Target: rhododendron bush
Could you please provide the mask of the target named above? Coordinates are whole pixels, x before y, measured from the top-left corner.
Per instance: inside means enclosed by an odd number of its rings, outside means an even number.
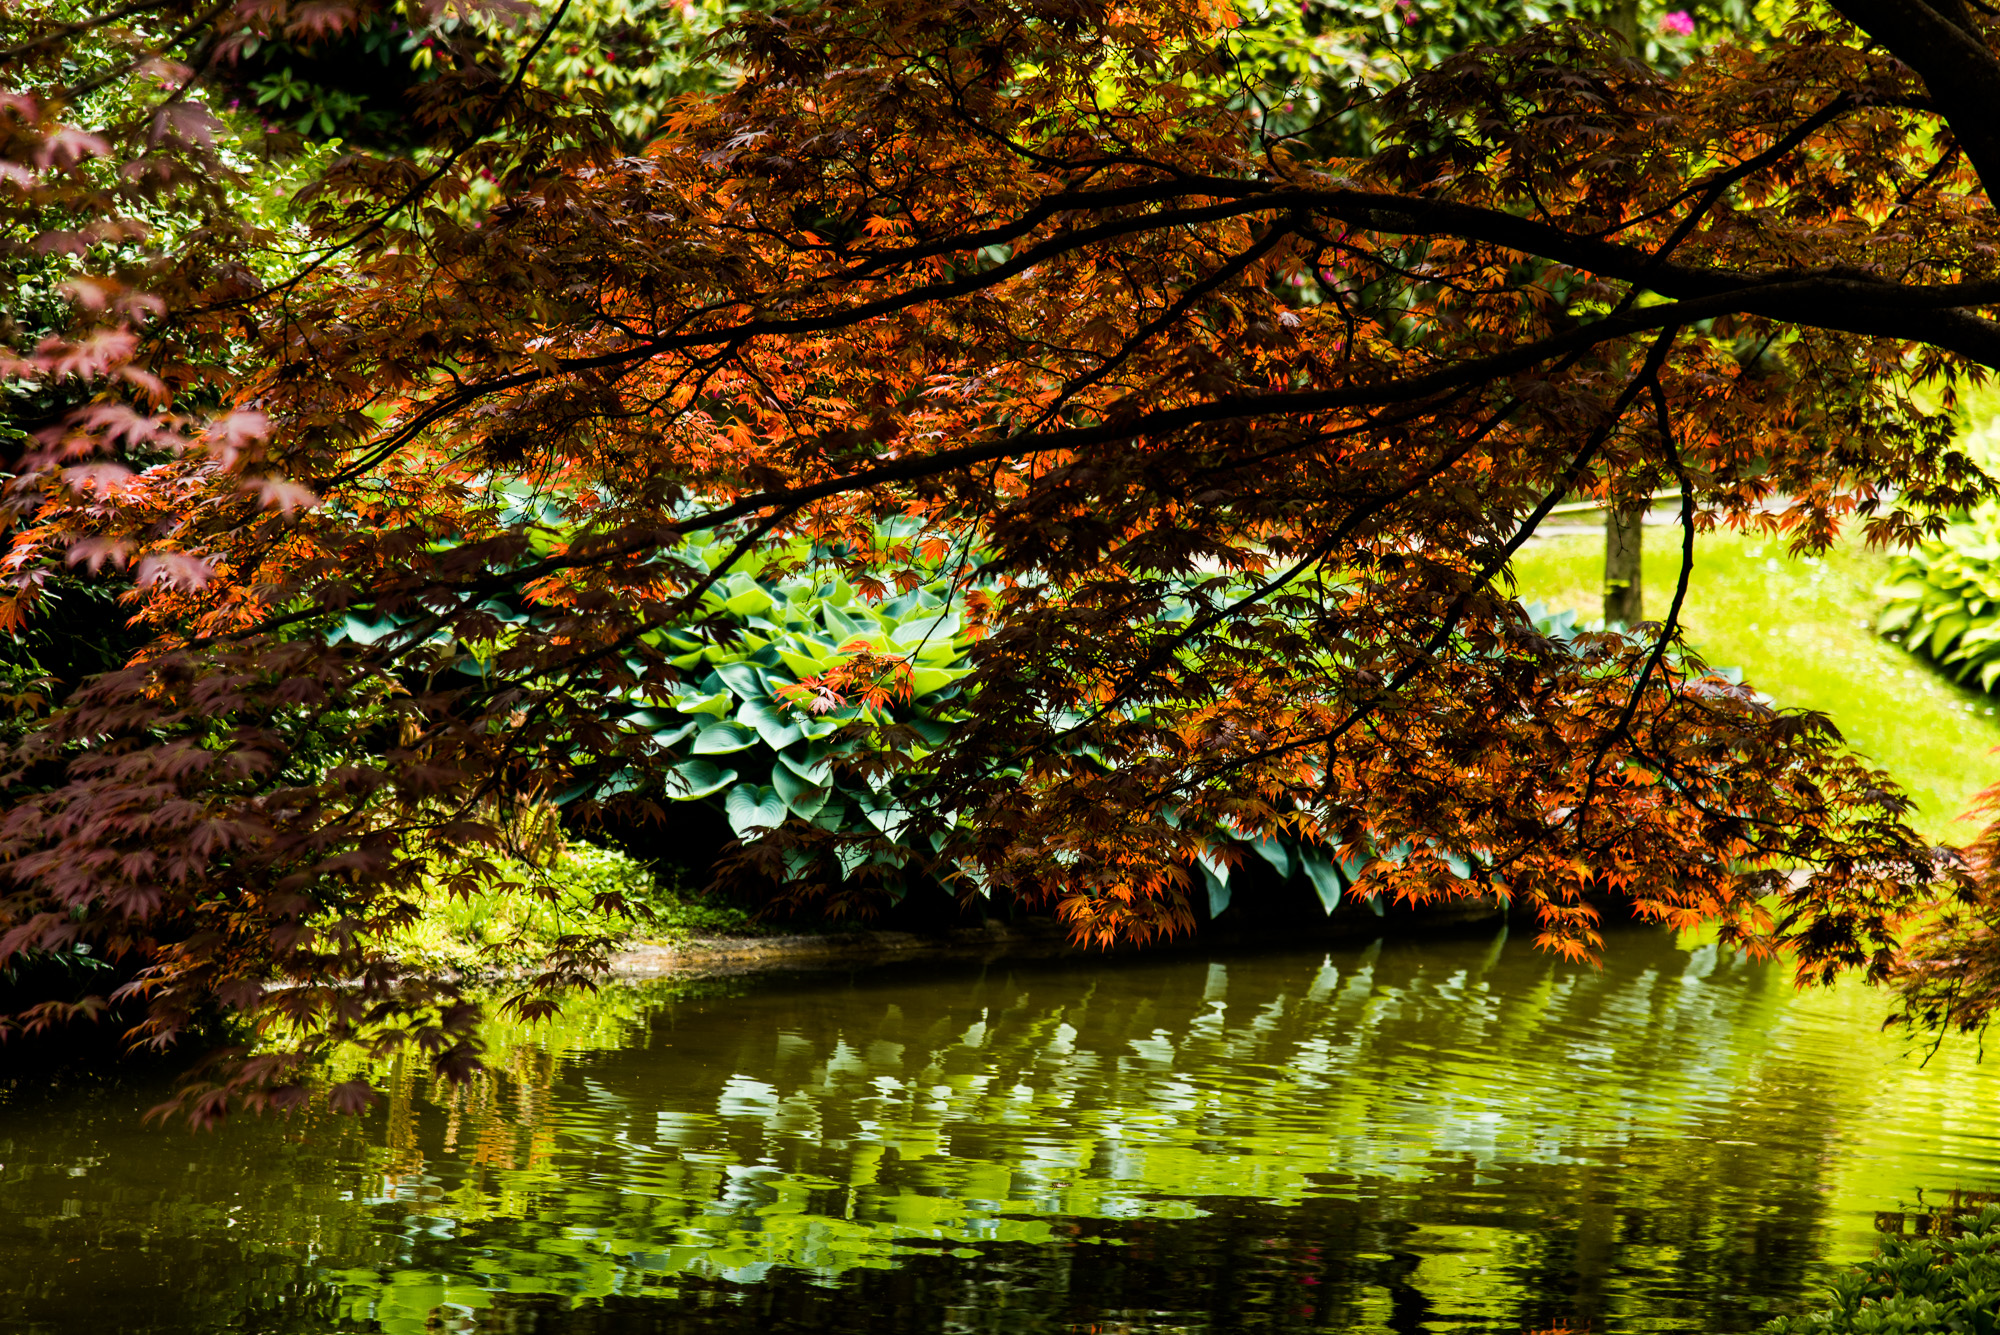
[[[736,82],[665,106],[658,139],[631,153],[611,118],[526,76],[562,11],[501,11],[403,92],[407,144],[267,151],[309,178],[282,211],[262,202],[240,115],[203,101],[251,36],[308,44],[440,16],[335,0],[194,7],[169,0],[99,15],[56,8],[7,20],[0,191],[16,291],[41,283],[45,328],[16,320],[2,357],[16,411],[1,617],[26,636],[68,580],[116,589],[139,646],[100,674],[9,697],[0,844],[0,960],[79,947],[124,963],[119,994],[20,1010],[7,1023],[35,1027],[113,1003],[139,1042],[165,1043],[219,1008],[265,1033],[190,1089],[196,1115],[301,1096],[305,1062],[331,1042],[414,1046],[449,1071],[476,1063],[475,1007],[453,979],[406,967],[387,947],[433,862],[505,843],[512,810],[560,794],[574,824],[666,813],[688,779],[653,710],[699,687],[705,642],[740,657],[742,574],[840,582],[870,604],[940,587],[963,608],[964,711],[941,736],[899,724],[924,648],[886,635],[817,645],[770,722],[778,732],[842,710],[844,784],[895,771],[899,845],[971,895],[1001,887],[1099,942],[1184,931],[1209,857],[1259,839],[1329,848],[1358,874],[1355,893],[1414,903],[1502,893],[1564,954],[1598,949],[1596,897],[1796,959],[1803,979],[1889,967],[1897,922],[1938,868],[1904,821],[1908,801],[1816,716],[1776,709],[1678,647],[1674,612],[1636,636],[1547,636],[1510,594],[1507,560],[1555,505],[1582,497],[1623,509],[1678,491],[1687,562],[1704,527],[1762,525],[1814,549],[1846,529],[1908,542],[1991,485],[1949,442],[1955,389],[2000,359],[1990,175],[2000,171],[1993,22],[1981,11],[1884,0],[1805,10],[1755,51],[1713,42],[1670,77],[1644,68],[1606,30],[1564,23],[1448,58],[1394,86],[1322,86],[1323,125],[1264,114],[1283,90],[1236,76],[1244,15],[1218,0],[978,0],[797,6],[735,20],[713,54]],[[722,870],[742,882],[829,891],[881,829],[816,824],[776,804]],[[559,950],[514,1001],[532,1013],[602,962]]]

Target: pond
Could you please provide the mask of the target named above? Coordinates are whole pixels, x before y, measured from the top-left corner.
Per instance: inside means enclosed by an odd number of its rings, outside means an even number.
[[[1603,970],[1564,965],[1512,938],[1379,942],[1365,949],[932,965],[612,989],[541,1030],[496,1030],[493,1071],[462,1088],[391,1070],[392,1098],[363,1118],[242,1119],[212,1136],[140,1126],[161,1088],[117,1088],[0,1103],[0,1329],[9,1332],[869,1332],[1474,1332],[1509,1335],[1562,1320],[1600,1334],[1741,1331],[1807,1302],[1836,1265],[1869,1253],[1882,1230],[1916,1232],[2000,1189],[2000,1087],[1968,1046],[1947,1046],[1926,1064],[1878,1027],[1884,999],[1859,987],[1797,995],[1780,969],[1637,929],[1615,935]]]

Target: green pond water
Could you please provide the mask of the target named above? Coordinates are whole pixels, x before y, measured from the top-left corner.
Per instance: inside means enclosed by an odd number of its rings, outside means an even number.
[[[1885,1230],[1916,1232],[2000,1188],[2000,1071],[1949,1045],[1925,1065],[1877,1028],[1884,1000],[1859,987],[1797,995],[1780,970],[1645,931],[1615,935],[1603,970],[1562,965],[1514,938],[1386,942],[1364,949],[925,966],[609,990],[548,1027],[495,1031],[493,1071],[465,1087],[391,1070],[392,1097],[368,1116],[241,1120],[213,1135],[141,1126],[161,1087],[13,1096],[0,1105],[0,1331],[13,1332],[1107,1332],[1519,1332],[1562,1319],[1595,1332],[1739,1332],[1808,1302],[1836,1264],[1867,1254]]]

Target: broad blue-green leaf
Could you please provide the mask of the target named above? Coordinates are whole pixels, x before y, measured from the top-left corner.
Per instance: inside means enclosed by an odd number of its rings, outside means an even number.
[[[744,592],[739,593],[725,600],[723,606],[734,615],[741,617],[757,616],[767,612],[775,605],[775,600],[761,588],[754,587]]]
[[[949,739],[952,729],[947,725],[938,721],[919,718],[912,718],[907,725],[920,736],[932,747],[941,746]]]
[[[738,776],[735,770],[721,768],[708,760],[688,760],[675,765],[669,772],[672,777],[667,786],[667,795],[678,800],[695,800],[709,796],[735,783]]]
[[[918,667],[911,674],[913,697],[921,697],[932,694],[970,675],[974,669],[968,668],[949,669],[930,667]]]
[[[891,840],[897,839],[901,831],[910,821],[911,813],[895,804],[892,800],[878,804],[862,803],[862,815],[887,838]]]
[[[345,617],[341,629],[347,639],[363,645],[371,645],[399,630],[400,626],[393,620],[374,622],[365,621],[358,617],[350,615]]]
[[[489,599],[478,606],[477,610],[505,623],[512,625],[525,624],[532,620],[531,616],[526,612],[515,609],[502,602]]]
[[[785,820],[788,805],[773,787],[743,783],[731,788],[724,798],[725,814],[732,829],[739,838],[750,838],[758,830],[774,829]]]
[[[789,716],[788,711],[784,711],[763,699],[749,698],[742,701],[734,717],[739,724],[753,728],[767,746],[779,751],[803,739],[804,732]]]
[[[1344,887],[1342,878],[1334,863],[1308,852],[1301,851],[1299,861],[1327,913],[1331,914],[1339,903]]]
[[[855,638],[867,639],[879,636],[881,632],[879,620],[872,616],[865,604],[857,602],[848,608],[844,609],[829,602],[821,608],[822,619],[838,647]]]
[[[832,764],[823,756],[814,756],[810,750],[804,757],[788,751],[778,754],[776,768],[786,769],[805,783],[823,786],[831,783],[833,776]]]
[[[677,728],[665,729],[655,732],[653,736],[654,742],[663,749],[670,749],[685,740],[704,725],[698,720],[690,720]]]
[[[831,643],[801,635],[794,635],[774,646],[780,658],[795,677],[802,679],[820,675],[845,662],[852,656],[840,654]]]
[[[690,748],[691,753],[698,755],[728,754],[744,750],[755,744],[759,738],[754,731],[729,722],[718,722],[704,727],[696,736]]]
[[[776,764],[772,771],[773,787],[785,804],[794,814],[809,820],[825,806],[831,794],[831,789],[827,785],[808,782],[784,764]]]
[[[941,646],[950,649],[959,626],[956,614],[947,613],[936,615],[919,615],[897,625],[892,636],[897,645],[906,650],[921,648],[927,658],[934,647]]]
[[[716,673],[736,696],[745,700],[759,700],[769,698],[771,692],[760,669],[750,663],[738,661],[716,665]]]
[[[1263,837],[1249,842],[1249,847],[1273,867],[1281,878],[1288,878],[1292,875],[1293,865],[1292,856],[1282,843],[1269,837]]]
[[[728,715],[735,707],[735,697],[728,691],[718,691],[713,693],[680,695],[673,698],[673,706],[679,713],[708,715],[720,719]]]
[[[855,710],[842,710],[816,716],[802,715],[795,718],[795,726],[799,727],[802,737],[808,741],[817,742],[837,732],[855,717]]]
[[[839,848],[837,855],[843,876],[850,876],[861,866],[869,861],[870,855],[866,848],[856,845],[844,845]]]
[[[647,706],[624,715],[626,722],[651,730],[677,725],[680,721],[675,711]]]
[[[1207,890],[1210,918],[1215,918],[1229,907],[1232,895],[1231,888],[1226,880],[1218,877],[1204,859],[1201,867]]]

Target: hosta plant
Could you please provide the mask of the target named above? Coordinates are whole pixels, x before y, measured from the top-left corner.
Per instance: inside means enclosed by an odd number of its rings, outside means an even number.
[[[1820,1310],[1776,1320],[1764,1327],[1764,1335],[1991,1335],[2000,1332],[2000,1208],[1990,1207],[1938,1236],[1913,1238],[1885,1237],[1878,1254],[1832,1281],[1828,1304]]]
[[[794,837],[781,855],[784,875],[843,909],[872,894],[898,901],[914,884],[940,884],[947,890],[990,897],[993,887],[973,869],[936,858],[948,839],[912,832],[907,795],[971,706],[961,683],[972,671],[968,656],[992,582],[980,575],[976,554],[942,575],[891,594],[857,588],[807,542],[752,556],[719,573],[698,615],[683,627],[652,633],[648,643],[667,651],[682,680],[667,693],[635,687],[620,722],[650,731],[661,764],[647,775],[626,767],[544,796],[565,808],[642,789],[662,803],[701,803],[716,810],[747,846],[786,826]],[[1409,840],[1385,841],[1345,853],[1318,840],[1224,829],[1184,869],[1215,917],[1236,903],[1253,860],[1268,864],[1281,880],[1303,882],[1330,915],[1370,862],[1402,863],[1413,849]],[[539,512],[536,553],[576,539],[576,526],[522,485],[502,482],[514,512]],[[517,589],[489,606],[493,618],[518,630],[562,613]],[[409,631],[415,612],[373,620],[348,617],[328,638],[364,642]],[[728,544],[697,533],[675,548],[673,558],[714,572],[732,557]],[[509,636],[458,644],[455,671],[475,678],[487,673]],[[1578,634],[1575,613],[1528,607],[1538,633],[1567,642]],[[885,547],[914,536],[916,525],[889,519],[877,527],[874,540]],[[1161,620],[1184,624],[1195,615],[1186,601],[1168,598]],[[1472,861],[1456,851],[1436,850],[1457,876],[1470,876]]]
[[[1878,621],[1878,630],[1939,664],[1959,681],[1976,681],[1981,689],[1991,691],[2000,679],[2000,507],[1988,503],[1914,551],[1893,557],[1890,576],[1879,589],[1886,603]]]

